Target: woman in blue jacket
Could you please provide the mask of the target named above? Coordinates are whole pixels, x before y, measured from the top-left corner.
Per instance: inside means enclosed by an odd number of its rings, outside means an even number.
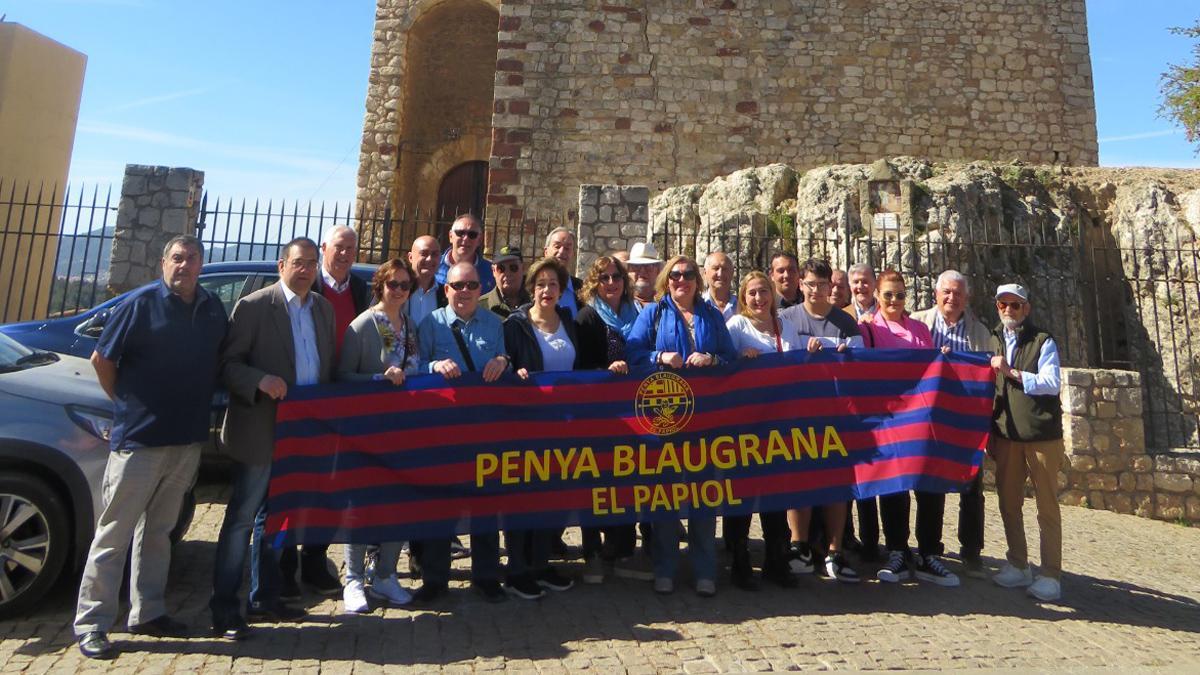
[[[675,256],[664,265],[656,281],[656,302],[643,308],[627,340],[626,357],[631,367],[654,365],[671,369],[700,368],[731,362],[736,359],[736,353],[722,314],[702,298],[704,283],[697,262],[685,256]],[[688,518],[689,557],[692,561],[697,593],[702,596],[713,596],[716,591],[715,515],[705,515]],[[656,526],[652,533],[655,571],[654,590],[664,594],[673,592],[679,553],[677,527]]]

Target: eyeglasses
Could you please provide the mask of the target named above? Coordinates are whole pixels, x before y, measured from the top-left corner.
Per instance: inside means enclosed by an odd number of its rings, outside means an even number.
[[[616,274],[601,274],[598,278],[601,283],[615,283],[624,281],[624,276],[618,273]]]
[[[506,264],[500,263],[496,263],[496,267],[502,272],[512,273],[516,273],[520,271],[521,263],[517,262],[513,262]]]
[[[299,270],[300,269],[315,269],[319,262],[315,259],[305,259],[297,258],[288,261],[288,265],[293,269]]]
[[[480,289],[480,281],[472,280],[449,282],[448,284],[454,291],[474,291]]]
[[[907,293],[903,291],[899,292],[892,292],[888,291],[881,294],[884,300],[889,301],[897,300],[902,301],[906,299]]]
[[[394,290],[409,291],[411,287],[410,281],[389,280],[384,283],[389,290]]]
[[[454,229],[451,234],[458,238],[467,238],[474,240],[478,238],[480,234],[480,232],[476,230]]]
[[[805,288],[812,291],[816,291],[825,288],[831,288],[831,282],[827,281],[819,281],[815,283],[811,283],[806,281],[801,283]]]
[[[1017,310],[1021,309],[1024,305],[1024,301],[1019,300],[1017,301],[997,301],[998,308],[1003,309],[1010,309]]]
[[[685,271],[674,270],[668,273],[668,277],[673,281],[677,282],[682,280],[687,281],[696,281],[698,277],[697,271],[689,269]]]

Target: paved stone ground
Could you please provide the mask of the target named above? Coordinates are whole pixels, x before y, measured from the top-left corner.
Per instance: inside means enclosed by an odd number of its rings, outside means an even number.
[[[111,670],[115,672],[260,671],[356,673],[403,667],[419,671],[622,672],[722,672],[812,669],[1143,669],[1157,667],[1197,673],[1200,664],[1200,529],[1064,506],[1065,556],[1064,601],[1039,605],[1019,591],[1002,589],[988,581],[965,579],[962,588],[946,589],[917,582],[888,586],[873,580],[874,567],[859,566],[872,581],[847,587],[814,575],[793,591],[767,586],[758,593],[742,592],[723,583],[716,599],[700,599],[682,582],[673,596],[655,596],[647,583],[614,579],[535,602],[513,601],[488,606],[467,590],[463,562],[450,598],[432,612],[389,609],[365,616],[342,616],[340,600],[305,597],[312,617],[302,624],[259,625],[255,638],[235,645],[203,636],[188,640],[160,640],[115,634],[125,652],[112,663],[87,662],[75,649],[70,626],[76,581],[65,581],[32,617],[0,623],[0,673]],[[169,602],[175,615],[201,629],[206,627],[212,560],[225,494],[218,485],[204,485],[192,530],[175,554]],[[988,494],[987,562],[994,570],[1004,552],[994,494]],[[947,544],[954,547],[955,498],[947,509]],[[1026,511],[1032,551],[1037,550],[1033,511]],[[330,556],[340,561],[341,546],[334,546]]]

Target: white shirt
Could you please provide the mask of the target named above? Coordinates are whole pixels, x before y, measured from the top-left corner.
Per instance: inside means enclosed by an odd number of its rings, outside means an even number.
[[[569,371],[573,369],[576,352],[575,348],[568,335],[561,320],[557,329],[553,334],[546,333],[534,326],[534,333],[538,341],[543,357],[543,371]]]
[[[723,308],[718,307],[716,302],[713,298],[710,290],[706,290],[703,294],[703,298],[716,308],[720,311],[724,319],[728,322],[737,312],[737,300],[731,295],[729,300]]]
[[[762,353],[774,353],[778,351],[778,346],[775,336],[757,330],[748,317],[739,314],[728,320],[727,325],[735,350],[740,355],[746,348],[753,348]],[[802,348],[796,327],[787,318],[779,317],[780,329],[779,338],[785,352]]]
[[[334,278],[325,270],[323,265],[321,268],[321,274],[323,279],[324,285],[328,287],[336,293],[343,293],[349,287],[350,281],[350,276],[348,273],[344,282],[338,284]]]

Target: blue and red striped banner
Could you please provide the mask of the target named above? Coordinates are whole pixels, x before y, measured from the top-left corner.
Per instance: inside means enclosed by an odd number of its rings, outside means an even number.
[[[615,524],[709,512],[731,515],[837,502],[912,489],[955,492],[978,473],[990,426],[994,381],[986,354],[943,354],[928,350],[855,350],[846,354],[790,352],[710,368],[614,376],[604,371],[540,373],[523,382],[510,374],[490,385],[472,373],[450,382],[438,375],[412,377],[399,389],[387,383],[351,383],[294,388],[277,411],[277,438],[270,486],[268,532],[282,532],[284,541],[365,543],[442,537],[471,531]]]

